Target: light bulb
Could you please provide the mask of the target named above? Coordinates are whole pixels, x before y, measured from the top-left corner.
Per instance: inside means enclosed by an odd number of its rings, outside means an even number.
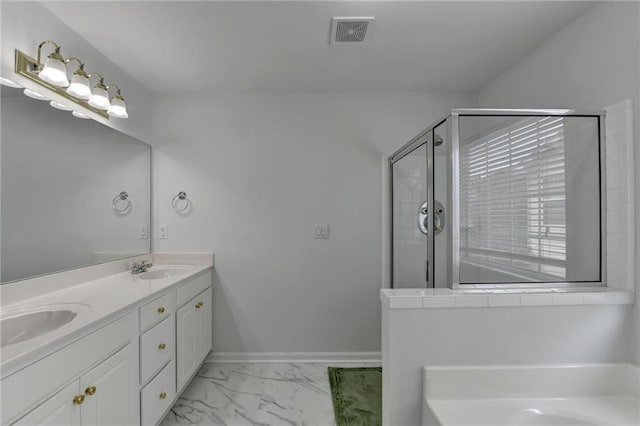
[[[91,99],[92,93],[88,78],[80,74],[74,74],[72,77],[70,86],[67,88],[66,92],[71,95],[77,98],[86,100]]]
[[[61,59],[62,57],[58,55],[52,54],[47,59],[42,70],[39,74],[39,76],[42,80],[60,87],[65,87],[69,85],[69,82],[66,71],[66,67]]]
[[[17,88],[22,88],[22,86],[18,84],[13,81],[6,78],[0,76],[0,84],[1,84],[8,87]]]
[[[72,108],[70,108],[67,106],[58,102],[52,100],[51,102],[50,100],[50,106],[52,106],[54,108],[64,111],[72,111]]]
[[[110,108],[110,104],[107,91],[104,87],[98,84],[93,88],[93,94],[88,102],[92,107],[103,110],[107,110]]]
[[[89,119],[89,116],[86,115],[76,111],[73,111],[72,114],[75,117],[83,119]]]
[[[113,97],[111,101],[111,105],[108,110],[108,115],[113,117],[120,118],[128,118],[128,114],[126,109],[126,105],[124,99],[121,95],[118,94]]]
[[[23,92],[25,95],[31,98],[38,100],[48,101],[50,99],[43,95],[39,93],[27,88],[25,88]]]

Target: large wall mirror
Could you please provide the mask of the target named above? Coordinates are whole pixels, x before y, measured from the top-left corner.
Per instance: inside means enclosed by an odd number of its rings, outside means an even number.
[[[151,149],[149,145],[89,119],[75,118],[70,112],[53,109],[47,101],[34,100],[24,96],[21,89],[14,89],[3,86],[0,91],[1,97],[1,250],[0,281],[4,283],[139,255],[150,252],[151,182]]]

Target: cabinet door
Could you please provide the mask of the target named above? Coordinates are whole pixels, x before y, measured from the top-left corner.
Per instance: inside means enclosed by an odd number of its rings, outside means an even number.
[[[20,426],[47,425],[50,426],[67,426],[65,425],[75,426],[80,425],[81,406],[74,402],[74,398],[80,395],[78,381],[76,380],[20,419],[13,425]]]
[[[132,363],[138,360],[133,360],[130,354],[128,345],[80,378],[80,390],[85,394],[85,400],[81,407],[81,414],[82,426],[106,425],[131,425],[131,418],[133,394],[130,384],[130,375],[133,374]]]
[[[197,359],[198,351],[197,332],[198,324],[197,315],[199,310],[196,306],[195,299],[193,299],[177,311],[176,315],[177,335],[177,389],[179,393],[187,382],[198,365]]]
[[[196,363],[198,364],[203,361],[210,351],[212,344],[212,307],[211,288],[202,293],[196,297],[196,305],[201,304],[197,314],[197,350]]]

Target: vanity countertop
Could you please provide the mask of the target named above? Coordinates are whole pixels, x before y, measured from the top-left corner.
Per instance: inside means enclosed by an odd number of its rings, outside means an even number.
[[[183,282],[212,268],[212,263],[200,264],[156,264],[150,271],[173,268],[186,270],[181,275],[157,279],[144,279],[127,271],[118,273],[63,289],[2,306],[1,316],[5,317],[22,312],[29,312],[39,308],[71,308],[78,313],[77,317],[65,325],[53,331],[25,341],[4,347],[0,351],[0,369],[2,378],[7,376],[52,352],[88,334],[115,319],[132,306],[153,300],[160,292]]]

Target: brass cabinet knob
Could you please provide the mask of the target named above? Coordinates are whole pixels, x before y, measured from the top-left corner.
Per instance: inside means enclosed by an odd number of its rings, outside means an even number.
[[[199,302],[194,306],[199,309],[200,308],[205,304],[203,302]]]
[[[157,312],[161,314],[165,312],[165,308],[163,307],[159,307],[157,310]]]
[[[91,396],[95,394],[96,392],[96,386],[89,386],[91,387],[87,387],[85,391],[85,394]]]
[[[160,350],[164,350],[166,348],[166,344],[164,343],[160,343],[158,347]]]
[[[161,392],[159,396],[160,399],[166,399],[167,395],[166,392]]]
[[[83,395],[78,395],[73,398],[73,404],[77,405],[81,405],[84,401],[85,400],[85,396]]]

